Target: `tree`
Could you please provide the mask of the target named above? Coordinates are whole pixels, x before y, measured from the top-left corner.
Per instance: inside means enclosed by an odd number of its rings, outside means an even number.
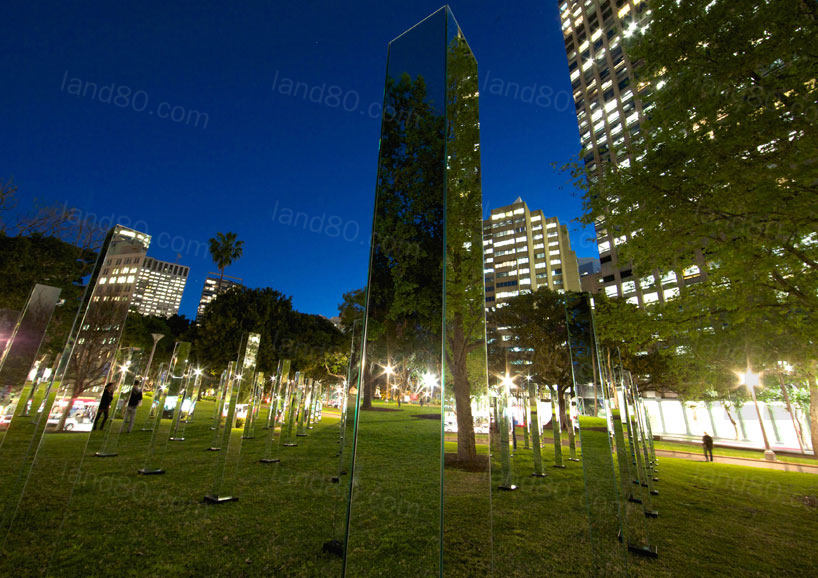
[[[127,314],[128,302],[114,299],[106,299],[94,296],[88,303],[88,307],[84,314],[66,366],[64,381],[60,385],[61,391],[66,392],[69,402],[63,409],[56,431],[63,431],[66,421],[78,398],[87,391],[104,386],[116,359],[116,345],[119,341]]]
[[[255,289],[237,288],[219,296],[211,302],[199,321],[199,326],[192,332],[193,346],[193,355],[197,355],[202,363],[209,367],[223,367],[237,355],[242,334],[246,332],[254,332],[262,335],[257,363],[258,370],[267,373],[275,372],[279,359],[291,359],[293,370],[305,372],[308,377],[320,378],[324,373],[325,355],[345,349],[343,335],[329,320],[320,316],[301,313],[293,310],[290,298],[271,288]]]
[[[244,245],[244,241],[237,240],[237,234],[233,232],[224,233],[218,232],[215,237],[209,239],[209,251],[211,256],[219,271],[219,280],[217,288],[217,292],[221,292],[221,288],[225,269],[242,256]]]
[[[488,322],[491,327],[502,327],[509,339],[503,343],[509,348],[514,347],[524,351],[523,357],[531,363],[525,367],[532,379],[542,385],[557,385],[561,422],[564,426],[568,423],[563,394],[572,386],[571,362],[567,344],[568,338],[563,295],[544,286],[535,292],[519,295],[509,300],[505,306],[490,313]]]
[[[387,77],[384,109],[396,113],[384,115],[377,180],[372,254],[366,299],[366,353],[362,369],[362,410],[371,408],[376,383],[386,378],[376,365],[387,365],[391,360],[413,357],[418,365],[440,375],[440,346],[442,342],[443,246],[444,137],[445,119],[430,104],[425,80],[421,75],[413,79],[406,73],[399,78]]]
[[[156,316],[144,316],[133,310],[128,313],[121,341],[121,347],[133,347],[138,348],[148,353],[152,350],[153,344],[152,333],[159,333],[165,336],[157,345],[153,367],[157,368],[160,361],[170,361],[175,343],[179,341],[192,341],[192,323],[185,317],[177,315],[167,318]],[[196,355],[192,353],[192,359],[196,359]]]
[[[84,291],[83,278],[91,272],[97,256],[95,252],[77,247],[58,238],[38,234],[10,237],[0,234],[0,308],[18,311],[23,307],[33,286],[39,283],[61,288],[60,302],[49,325],[41,351],[42,355],[56,356],[62,351]]]
[[[706,271],[710,285],[744,283],[781,292],[782,307],[802,307],[814,322],[818,304],[818,245],[812,241],[818,227],[818,167],[814,161],[818,143],[818,117],[815,113],[818,67],[814,40],[818,33],[815,4],[798,0],[725,2],[658,0],[651,4],[652,13],[648,30],[626,47],[638,70],[640,93],[647,118],[638,141],[630,143],[630,163],[609,164],[600,178],[588,182],[586,197],[587,223],[604,216],[606,228],[631,236],[618,250],[622,259],[631,260],[640,272],[674,269],[680,272],[702,256],[709,266]]]
[[[366,290],[363,288],[350,291],[343,294],[342,299],[342,303],[338,304],[338,309],[341,327],[344,333],[352,333],[354,325],[362,323],[365,313],[366,305],[365,301],[366,297]]]
[[[67,242],[83,250],[98,250],[108,231],[99,227],[94,217],[83,217],[83,212],[79,209],[56,205],[42,205],[35,199],[31,200],[32,207],[20,209],[18,197],[19,189],[12,179],[0,182],[0,234],[23,238],[36,235],[56,238]]]
[[[457,426],[457,461],[463,463],[475,462],[477,457],[472,406],[473,397],[488,397],[488,384],[486,350],[486,325],[483,269],[481,171],[479,139],[478,78],[476,61],[464,38],[457,34],[449,44],[447,51],[447,104],[446,151],[448,166],[446,177],[445,272],[445,341],[446,381],[452,385],[446,389],[453,394]]]
[[[818,378],[814,349],[818,317],[818,165],[815,161],[818,142],[816,106],[818,67],[814,40],[818,33],[816,4],[799,0],[726,2],[658,0],[651,3],[650,21],[624,47],[636,67],[638,96],[646,119],[633,138],[614,151],[599,174],[580,176],[585,189],[586,223],[601,219],[605,230],[627,239],[617,247],[620,262],[631,262],[646,291],[661,290],[661,276],[672,271],[677,277],[699,278],[699,283],[682,287],[680,296],[667,305],[650,309],[663,342],[675,353],[666,358],[687,374],[678,386],[690,393],[708,375],[724,389],[736,384],[729,372],[751,365],[758,370],[775,362],[771,354],[799,357],[798,366],[811,384]],[[812,412],[818,418],[818,388],[816,384]],[[785,335],[786,347],[769,347]],[[818,442],[818,427],[812,433]]]

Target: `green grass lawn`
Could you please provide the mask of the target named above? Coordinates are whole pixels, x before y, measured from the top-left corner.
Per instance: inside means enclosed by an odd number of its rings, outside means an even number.
[[[688,452],[704,455],[701,443],[681,442],[663,440],[654,442],[655,448],[664,450]],[[714,447],[714,456],[720,456],[746,458],[764,460],[764,452],[760,450],[755,450],[717,447]],[[776,456],[777,461],[818,466],[818,460],[810,455],[804,456],[777,453]]]
[[[208,507],[200,499],[212,489],[215,461],[223,458],[222,452],[210,452],[212,405],[202,402],[183,442],[169,443],[163,461],[166,475],[139,477],[149,433],[140,431],[121,435],[118,458],[90,458],[102,439],[93,436],[72,494],[72,479],[85,435],[54,434],[33,473],[21,513],[6,544],[0,567],[1,575],[102,575],[339,576],[341,559],[321,552],[324,541],[342,537],[349,475],[339,485],[330,481],[338,473],[338,421],[328,416],[294,447],[280,448],[281,464],[261,465],[257,461],[264,453],[263,418],[253,439],[244,441],[234,490],[240,501]],[[647,537],[660,553],[656,561],[627,557],[629,574],[643,576],[814,574],[818,559],[813,545],[818,541],[818,476],[666,458],[661,459],[655,504],[661,517],[643,520]],[[497,472],[473,471],[445,468],[443,562],[446,576],[486,575],[493,568],[495,576],[592,575],[582,464],[568,461],[566,469],[553,469],[553,446],[542,448],[548,478],[532,478],[532,454],[520,440],[512,464],[518,491],[497,491]],[[398,412],[364,412],[361,418],[351,525],[349,575],[428,576],[439,569],[439,421],[418,417],[440,409],[405,406]],[[3,471],[0,485],[8,482],[11,472]],[[145,418],[137,416],[137,429]]]

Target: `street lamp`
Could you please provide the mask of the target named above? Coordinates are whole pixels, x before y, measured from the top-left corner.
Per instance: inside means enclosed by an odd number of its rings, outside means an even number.
[[[394,369],[389,362],[384,369],[386,376],[386,395],[394,398],[394,395],[391,390],[389,381],[391,376],[394,372]]]
[[[772,450],[770,446],[755,393],[755,388],[760,385],[760,374],[754,373],[748,365],[744,373],[738,373],[742,385],[745,385],[750,393],[754,404],[762,434],[765,447],[764,456],[766,460],[772,461],[776,460],[775,454]]]
[[[153,343],[152,349],[146,366],[145,371],[143,378],[147,381],[156,349],[159,341],[164,337],[164,334],[156,333],[152,333]],[[145,384],[143,384],[144,389]]]

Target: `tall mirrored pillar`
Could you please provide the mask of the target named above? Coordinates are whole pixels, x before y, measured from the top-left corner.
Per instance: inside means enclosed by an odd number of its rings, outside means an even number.
[[[477,62],[449,8],[444,7],[393,40],[389,45],[360,370],[357,377],[352,474],[349,478],[345,567],[350,576],[364,574],[374,566],[399,569],[401,575],[438,575],[445,566],[458,573],[468,557],[470,570],[490,570],[488,425],[489,401],[486,362]],[[409,391],[417,403],[387,403],[393,392]],[[454,503],[467,497],[475,504],[466,515]],[[447,544],[457,544],[461,554],[449,557]]]
[[[8,542],[8,550],[15,550],[13,544],[20,541],[26,545],[26,552],[32,553],[30,544],[52,545],[63,528],[64,514],[77,481],[94,422],[98,412],[108,412],[113,397],[105,394],[113,388],[112,379],[115,356],[136,285],[136,280],[150,242],[150,236],[117,224],[107,235],[90,278],[73,326],[50,385],[50,390],[41,415],[39,427],[43,431],[35,451],[24,467],[29,469],[25,487]],[[42,568],[42,562],[34,554],[19,560],[18,572],[28,574],[32,567]],[[37,512],[36,524],[27,518],[31,512]],[[61,472],[60,477],[55,479],[54,472]]]

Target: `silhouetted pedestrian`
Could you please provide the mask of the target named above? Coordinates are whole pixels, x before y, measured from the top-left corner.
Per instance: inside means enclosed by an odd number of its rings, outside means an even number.
[[[110,405],[113,399],[113,394],[115,386],[114,382],[109,382],[105,387],[100,400],[97,413],[91,430],[97,429],[97,424],[99,423],[99,429],[102,430],[108,418]],[[101,424],[100,421],[100,417],[102,416]]]
[[[141,382],[136,381],[132,387],[126,408],[124,414],[123,429],[124,427],[128,433],[132,431],[137,410],[142,400],[143,396],[141,389]]]
[[[706,431],[702,437],[705,460],[713,462],[713,439]]]

